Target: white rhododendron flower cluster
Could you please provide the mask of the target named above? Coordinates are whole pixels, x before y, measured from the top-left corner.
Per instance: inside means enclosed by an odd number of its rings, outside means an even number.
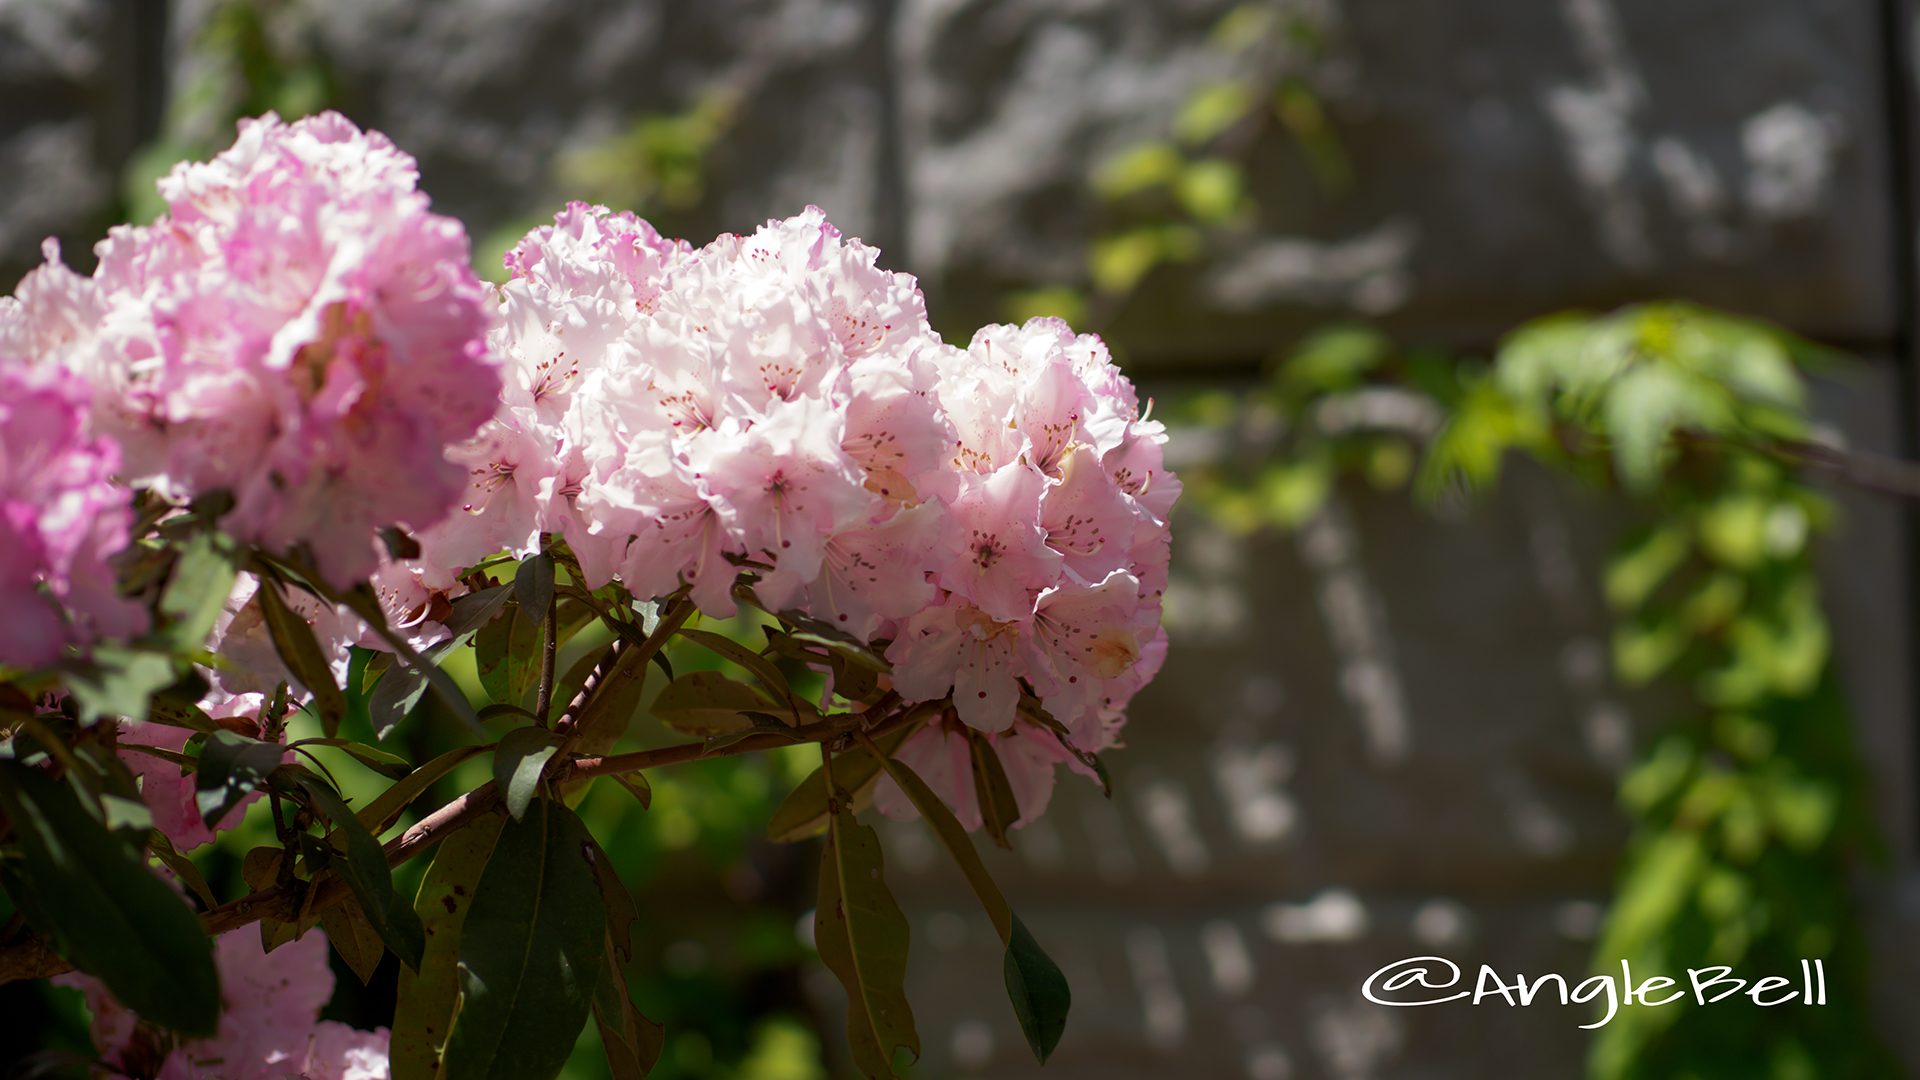
[[[742,572],[763,607],[802,613],[885,651],[897,691],[907,702],[952,698],[958,722],[993,735],[1023,808],[1043,809],[1057,762],[1075,760],[1053,732],[1017,721],[1022,680],[1085,752],[1111,746],[1126,701],[1155,673],[1166,646],[1159,615],[1168,559],[1167,516],[1180,487],[1161,462],[1162,425],[1142,418],[1135,393],[1099,341],[1052,319],[983,329],[966,350],[946,345],[931,328],[914,279],[876,267],[877,250],[843,237],[817,209],[691,250],[628,214],[575,203],[512,250],[499,325],[490,341],[508,368],[500,411],[456,456],[471,467],[462,510],[423,534],[422,579],[444,587],[475,561],[504,548],[523,555],[538,549],[543,532],[564,539],[594,587],[615,579],[642,600],[687,587],[703,612],[732,615]],[[932,764],[956,732],[938,722],[916,734],[903,756]],[[970,827],[980,820],[964,772],[940,789]],[[882,808],[909,813],[905,801],[883,784]]]
[[[307,550],[321,574],[340,585],[359,580],[375,569],[380,528],[429,526],[445,514],[461,485],[461,470],[446,458],[447,445],[469,437],[495,408],[500,378],[482,340],[490,319],[486,292],[468,266],[468,240],[457,221],[429,213],[413,161],[378,133],[363,133],[335,113],[286,124],[271,116],[241,123],[237,144],[205,164],[182,164],[159,183],[169,212],[150,225],[116,227],[98,248],[99,265],[90,278],[79,277],[59,262],[57,252],[22,284],[17,302],[0,314],[0,339],[22,355],[75,372],[93,388],[92,428],[119,443],[126,480],[181,499],[221,490],[235,500],[224,529],[275,551]]]

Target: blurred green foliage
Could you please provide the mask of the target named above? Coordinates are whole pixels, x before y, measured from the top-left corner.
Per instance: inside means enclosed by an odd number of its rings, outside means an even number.
[[[1767,1010],[1741,1002],[1717,1008],[1627,1009],[1595,1034],[1588,1065],[1595,1078],[1893,1076],[1898,1069],[1870,1028],[1865,945],[1850,888],[1854,874],[1877,849],[1866,785],[1837,679],[1814,566],[1816,539],[1834,525],[1834,509],[1802,470],[1809,431],[1803,369],[1832,361],[1828,353],[1761,324],[1670,302],[1538,321],[1510,335],[1489,364],[1399,348],[1367,328],[1332,329],[1305,342],[1254,395],[1201,394],[1174,406],[1177,419],[1236,432],[1261,452],[1183,473],[1192,497],[1229,528],[1296,527],[1314,516],[1337,482],[1356,477],[1382,489],[1410,488],[1429,502],[1491,487],[1510,458],[1521,457],[1619,493],[1648,518],[1620,541],[1601,586],[1615,619],[1612,668],[1622,685],[1666,684],[1686,702],[1621,780],[1620,801],[1634,828],[1604,932],[1593,954],[1596,972],[1616,974],[1624,958],[1641,980],[1720,964],[1759,974],[1798,972],[1800,958],[1825,958],[1830,978],[1829,1007]]]

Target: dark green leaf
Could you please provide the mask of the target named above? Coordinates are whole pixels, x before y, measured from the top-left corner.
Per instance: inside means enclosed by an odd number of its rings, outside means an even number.
[[[517,700],[511,696],[511,674],[508,661],[514,628],[520,618],[518,603],[508,603],[505,607],[503,617],[491,621],[477,630],[474,637],[476,675],[489,700],[496,703],[517,705]]]
[[[330,944],[364,985],[370,982],[386,952],[383,940],[371,924],[356,898],[350,896],[342,899],[322,913],[320,921]]]
[[[633,1005],[622,966],[609,931],[605,949],[604,965],[593,999],[592,1010],[602,1042],[612,1080],[643,1080],[658,1062],[664,1047],[664,1028],[641,1014]]]
[[[522,819],[530,803],[538,793],[546,765],[557,750],[551,731],[537,727],[524,727],[511,732],[501,739],[494,752],[493,775],[511,817],[517,822]]]
[[[199,755],[195,776],[195,800],[203,822],[211,829],[249,794],[258,788],[282,759],[286,748],[280,745],[247,738],[222,729],[209,734]]]
[[[474,632],[498,618],[506,609],[506,605],[514,596],[510,585],[497,585],[452,600],[452,613],[443,623],[455,639]]]
[[[210,941],[184,900],[146,867],[144,860],[114,836],[88,811],[72,788],[18,762],[0,762],[0,808],[7,815],[21,858],[7,869],[7,886],[23,915],[52,936],[59,953],[81,970],[101,978],[115,997],[144,1017],[191,1035],[211,1035],[216,1027],[221,1001]]]
[[[976,798],[981,811],[983,826],[992,840],[1003,849],[1010,848],[1007,833],[1019,819],[1020,812],[1010,781],[996,752],[984,734],[969,728],[966,732],[969,747]]]
[[[418,971],[400,970],[391,1040],[390,1062],[393,1080],[434,1080],[459,999],[458,963],[463,923],[479,881],[499,835],[504,817],[492,812],[443,839],[423,879],[414,904],[426,936],[426,948]]]
[[[792,692],[784,675],[768,658],[725,636],[709,631],[692,628],[682,628],[679,635],[693,641],[719,656],[743,668],[756,677],[777,699],[785,701],[792,698]]]
[[[154,722],[204,733],[212,731],[221,726],[195,703],[164,694],[152,698],[146,719]]]
[[[921,1046],[904,988],[909,940],[909,925],[884,881],[884,861],[876,832],[857,821],[838,792],[823,852],[815,917],[815,944],[823,961],[841,983],[849,1001],[847,1033],[854,1064],[868,1080],[893,1078],[892,1060],[897,1049],[906,1048],[917,1061]]]
[[[419,767],[361,808],[357,816],[369,831],[377,835],[386,831],[426,789],[465,760],[487,749],[486,745],[469,745],[447,751]]]
[[[401,756],[357,741],[341,738],[310,738],[298,740],[290,746],[322,745],[339,749],[363,765],[391,779],[403,779],[413,771],[411,765]]]
[[[432,686],[444,704],[460,719],[477,732],[483,731],[471,706],[457,684],[438,665],[440,659],[464,639],[457,636],[429,649],[421,655],[419,664],[407,663],[396,657],[394,665],[379,679],[369,700],[369,715],[377,737],[384,740],[414,708],[428,687]]]
[[[1036,1058],[1044,1064],[1062,1036],[1071,996],[1064,975],[1033,939],[1008,904],[964,829],[950,810],[905,763],[889,757],[881,762],[887,774],[898,784],[956,862],[981,903],[1006,949],[1002,965],[1009,997],[1023,1031]]]
[[[774,811],[769,820],[767,835],[770,840],[786,843],[796,842],[820,835],[827,829],[829,814],[825,773],[823,767],[810,774],[797,785]],[[834,756],[833,774],[850,800],[851,808],[857,812],[869,804],[881,769],[880,761],[862,745]],[[893,753],[919,725],[908,724],[879,738],[876,743],[887,753]]]
[[[314,635],[312,625],[288,606],[276,581],[262,577],[256,595],[261,604],[265,623],[276,650],[289,671],[312,696],[313,707],[327,736],[334,736],[346,711],[346,698],[335,684],[327,657]]]
[[[713,671],[697,671],[675,679],[660,691],[653,704],[652,713],[671,728],[690,734],[704,736],[726,735],[752,729],[754,723],[745,713],[778,711],[778,707],[753,688]]]
[[[514,591],[522,612],[537,624],[545,615],[552,603],[554,592],[554,559],[544,551],[522,560],[513,580]]]
[[[148,848],[202,903],[207,908],[217,907],[217,901],[198,866],[177,850],[166,835],[155,828],[148,836]]]
[[[621,654],[575,719],[573,746],[577,752],[588,755],[608,753],[627,731],[640,706],[647,675],[647,664],[636,660],[638,649],[630,647]]]
[[[650,784],[642,774],[638,773],[625,774],[617,773],[610,777],[633,796],[641,805],[643,809],[651,809],[652,791]]]
[[[589,856],[592,840],[582,822],[561,803],[541,798],[523,820],[504,824],[461,930],[459,973],[462,999],[444,1057],[446,1080],[542,1080],[555,1076],[565,1062],[584,1023],[600,976],[606,936],[606,916]]]
[[[335,826],[345,847],[346,858],[338,864],[352,892],[359,901],[369,923],[406,966],[418,969],[424,948],[424,935],[420,920],[413,910],[394,890],[387,860],[380,844],[332,789],[318,778],[303,774],[298,780],[316,810]]]
[[[1005,954],[1003,970],[1007,991],[1022,1029],[1037,1060],[1044,1065],[1062,1037],[1071,1003],[1070,989],[1065,976],[1035,941],[1015,913],[1012,919],[1012,936]]]

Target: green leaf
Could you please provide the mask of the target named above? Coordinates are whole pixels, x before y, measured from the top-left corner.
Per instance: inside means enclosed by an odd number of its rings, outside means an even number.
[[[515,626],[519,621],[519,604],[510,603],[505,606],[504,617],[489,622],[477,631],[474,638],[476,675],[489,700],[498,703],[515,703],[511,690],[511,673],[509,658]]]
[[[830,819],[824,768],[817,768],[797,785],[774,811],[769,820],[766,836],[775,842],[792,843],[818,836],[826,830]],[[834,756],[833,775],[849,798],[849,805],[856,812],[869,805],[881,768],[881,762],[863,746],[857,746]],[[875,740],[885,753],[893,753],[919,725],[908,724]]]
[[[200,532],[182,544],[169,581],[160,601],[160,612],[169,619],[160,637],[177,653],[204,649],[216,620],[232,592],[237,573],[231,542],[215,533]]]
[[[1006,836],[1021,815],[1018,804],[1002,762],[984,734],[969,728],[966,732],[969,748],[975,792],[985,830],[996,844],[1005,849],[1012,848]]]
[[[313,697],[313,706],[327,737],[335,736],[346,711],[345,697],[336,685],[325,653],[315,637],[311,625],[287,605],[277,582],[263,576],[256,594],[260,601],[268,632],[277,652],[289,671]]]
[[[392,1080],[433,1080],[438,1077],[442,1051],[452,1027],[459,998],[458,960],[464,920],[505,819],[494,812],[456,831],[442,841],[419,887],[413,908],[422,922],[427,944],[418,971],[400,970],[390,1052]]]
[[[1145,143],[1128,149],[1100,169],[1095,180],[1095,190],[1103,199],[1114,200],[1167,185],[1177,175],[1183,163],[1182,155],[1173,146],[1163,143]]]
[[[163,694],[154,697],[150,703],[146,719],[153,722],[203,733],[212,732],[221,726],[195,703]]]
[[[80,720],[89,724],[103,716],[139,718],[146,714],[150,696],[174,684],[178,676],[173,659],[166,655],[111,643],[95,644],[89,659],[67,668],[65,684],[79,708]]]
[[[222,1003],[209,939],[182,898],[147,868],[143,859],[113,835],[86,809],[73,788],[19,762],[0,761],[0,808],[7,816],[20,859],[5,866],[6,886],[23,915],[53,938],[57,951],[79,969],[100,978],[117,999],[146,1018],[190,1035],[206,1036],[214,1033]]]
[[[575,719],[573,746],[577,752],[587,755],[607,753],[627,731],[633,718],[639,711],[648,670],[637,649],[628,648],[616,661],[601,684],[584,705]]]
[[[664,1048],[665,1032],[661,1025],[645,1017],[633,1005],[611,930],[606,937],[603,969],[593,997],[592,1011],[602,1042],[612,1080],[643,1080],[657,1063]]]
[[[967,833],[948,808],[907,765],[888,756],[881,761],[886,772],[901,788],[950,853],[977,896],[1006,948],[1002,966],[1006,987],[1017,1018],[1036,1058],[1043,1065],[1061,1039],[1071,1002],[1067,980],[1013,912],[985,866]]]
[[[678,633],[753,674],[776,698],[792,703],[792,691],[784,674],[766,657],[723,635],[694,628],[683,628]]]
[[[175,848],[170,839],[155,828],[147,836],[147,845],[150,853],[165,865],[187,889],[209,909],[217,906],[218,902],[199,867]]]
[[[554,561],[551,555],[541,551],[521,561],[513,581],[514,592],[522,612],[537,624],[552,604],[554,593]]]
[[[1037,1060],[1044,1065],[1062,1037],[1071,1003],[1070,988],[1064,975],[1033,938],[1017,915],[1012,914],[1012,939],[1008,944],[1003,963],[1004,981],[1022,1030]]]
[[[257,789],[280,762],[287,749],[282,745],[247,738],[222,729],[209,734],[200,753],[195,774],[195,801],[203,822],[210,828],[215,826],[250,793]]]
[[[381,845],[333,790],[317,777],[302,773],[298,781],[311,800],[314,809],[334,825],[344,843],[346,858],[338,865],[370,924],[406,966],[418,969],[424,949],[424,934],[419,917],[393,888],[390,868]]]
[[[1175,119],[1172,131],[1185,143],[1196,146],[1206,143],[1219,136],[1249,115],[1253,105],[1253,95],[1249,86],[1241,82],[1223,82],[1204,87],[1188,99]]]
[[[412,767],[404,757],[358,741],[341,738],[308,738],[295,741],[289,746],[302,746],[319,745],[339,749],[363,765],[391,779],[403,779],[412,772]]]
[[[501,739],[494,752],[493,775],[511,817],[517,822],[522,819],[530,803],[538,793],[546,765],[557,751],[552,732],[538,727],[523,727],[509,733]]]
[[[612,779],[621,786],[639,802],[643,809],[651,809],[652,791],[650,784],[642,774],[638,773],[625,774],[617,773],[610,775]]]
[[[755,725],[748,712],[777,712],[780,708],[749,685],[735,681],[716,671],[697,671],[673,680],[659,692],[652,706],[653,715],[675,730],[699,736],[719,736],[751,730]]]
[[[584,1023],[601,973],[601,955],[606,942],[606,917],[594,871],[587,857],[592,841],[585,825],[564,805],[542,798],[522,821],[504,824],[461,930],[459,971],[461,1002],[444,1058],[446,1080],[541,1080],[555,1076],[565,1062]]]
[[[491,623],[507,610],[507,605],[514,595],[512,587],[508,585],[497,585],[452,600],[453,611],[443,623],[455,639],[461,637]]]
[[[369,983],[385,954],[384,942],[367,917],[356,899],[350,896],[342,899],[323,912],[320,919],[330,945],[364,985]]]
[[[1175,184],[1175,193],[1183,209],[1197,221],[1210,225],[1222,224],[1234,217],[1243,208],[1245,192],[1245,174],[1239,166],[1225,160],[1208,159],[1192,163],[1182,170]]]
[[[909,942],[909,925],[885,883],[883,854],[875,830],[859,823],[846,805],[843,792],[838,794],[823,849],[815,918],[815,943],[822,960],[843,986],[849,1002],[847,1032],[854,1063],[862,1076],[875,1080],[893,1077],[892,1060],[897,1049],[906,1048],[917,1061],[921,1046],[904,988]]]
[[[422,653],[420,664],[406,664],[396,657],[395,664],[377,682],[368,703],[369,715],[377,737],[384,740],[413,709],[430,686],[434,687],[438,696],[461,719],[478,732],[483,730],[459,686],[438,665],[439,659],[464,639],[457,636]]]
[[[363,825],[375,835],[385,832],[405,812],[406,808],[433,784],[462,762],[488,749],[488,745],[469,745],[455,748],[432,759],[394,784],[359,810],[357,816]]]

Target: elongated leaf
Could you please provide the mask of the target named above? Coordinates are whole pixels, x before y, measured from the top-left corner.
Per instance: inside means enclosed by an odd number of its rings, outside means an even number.
[[[774,811],[769,820],[766,836],[775,842],[792,843],[818,836],[826,830],[830,818],[824,768],[817,768],[797,785]],[[850,799],[850,807],[857,812],[869,805],[881,770],[881,762],[863,746],[856,746],[848,751],[834,755],[833,773]],[[890,754],[919,726],[910,723],[876,740],[883,751]]]
[[[921,1046],[904,988],[909,940],[908,923],[884,882],[884,861],[876,832],[856,821],[841,792],[837,797],[823,851],[815,918],[815,942],[821,958],[843,986],[849,1001],[847,1036],[855,1065],[868,1080],[888,1080],[893,1077],[892,1060],[897,1049],[906,1048],[917,1061]]]
[[[508,625],[509,635],[506,657],[507,681],[505,701],[517,704],[530,704],[531,692],[538,682],[542,663],[542,640],[544,633],[544,610],[536,611],[520,605],[512,620],[500,620]]]
[[[160,611],[169,619],[161,638],[178,653],[204,648],[214,624],[232,591],[237,574],[231,542],[217,534],[204,532],[195,535],[182,544],[169,581],[160,601]]]
[[[312,801],[314,808],[339,830],[347,858],[336,863],[364,912],[369,923],[406,966],[418,969],[424,948],[424,932],[416,912],[394,891],[389,865],[380,844],[331,788],[312,775],[302,775],[298,781]]]
[[[290,746],[322,745],[339,749],[367,767],[391,779],[402,779],[412,771],[410,764],[401,756],[358,741],[341,738],[310,738],[297,741]]]
[[[1064,975],[1033,938],[1017,915],[1012,914],[1012,933],[1003,962],[1003,974],[1008,994],[1023,1032],[1036,1059],[1044,1065],[1062,1037],[1071,1003],[1070,988]]]
[[[167,695],[153,697],[146,717],[149,721],[204,733],[213,731],[221,725],[202,710],[197,704]]]
[[[639,918],[639,913],[630,893],[603,849],[593,842],[587,851],[606,915],[606,922],[610,940],[617,948],[620,960],[630,960],[632,956],[632,928]]]
[[[621,961],[609,931],[604,951],[604,965],[592,1002],[593,1014],[613,1080],[643,1080],[658,1062],[664,1047],[664,1029],[657,1023],[640,1014],[632,1002]]]
[[[447,751],[419,767],[361,808],[357,815],[362,824],[374,835],[384,833],[427,788],[443,777],[462,762],[488,749],[486,745],[469,745]]]
[[[477,676],[489,699],[495,703],[516,704],[515,699],[511,696],[508,657],[515,625],[519,618],[517,604],[510,602],[504,606],[502,616],[479,628],[474,637],[475,663]]]
[[[170,839],[154,828],[147,838],[148,850],[167,867],[186,888],[208,908],[216,907],[218,902],[198,866],[174,847]]]
[[[442,1051],[452,1027],[459,998],[458,960],[464,920],[505,818],[494,812],[456,831],[442,841],[420,885],[414,904],[427,938],[419,970],[400,970],[390,1050],[392,1080],[432,1080],[439,1076]]]
[[[608,752],[627,731],[633,718],[639,711],[648,671],[647,665],[637,660],[639,650],[629,647],[608,671],[606,678],[584,705],[575,721],[574,749],[581,754],[594,755]]]
[[[506,821],[483,874],[461,931],[459,973],[462,998],[443,1060],[446,1080],[545,1080],[558,1074],[587,1016],[601,972],[601,955],[606,939],[606,915],[588,853],[592,840],[584,824],[565,805],[541,798],[521,822]]]
[[[457,637],[434,646],[421,655],[419,664],[402,663],[397,657],[393,667],[380,678],[369,699],[369,715],[377,737],[384,740],[413,709],[428,688],[432,687],[444,704],[476,733],[485,733],[470,704],[457,684],[438,665],[440,659],[466,639]]]
[[[643,809],[651,809],[652,791],[650,784],[641,773],[621,774],[611,774],[612,779],[621,786],[639,802]]]
[[[653,704],[652,713],[671,728],[690,734],[704,736],[726,735],[751,730],[755,724],[748,712],[779,712],[779,707],[753,688],[714,671],[697,671],[675,679],[660,691]]]
[[[210,942],[184,900],[145,866],[144,860],[88,812],[72,788],[18,762],[0,761],[0,807],[8,818],[21,858],[6,869],[6,887],[30,922],[52,936],[59,953],[83,971],[101,978],[116,998],[146,1018],[191,1035],[212,1035],[222,1005]]]
[[[507,603],[513,598],[513,588],[508,585],[497,585],[452,600],[452,612],[443,623],[455,639],[478,630],[501,616],[506,610]]]
[[[984,734],[969,728],[967,732],[975,793],[981,812],[984,829],[995,843],[1004,849],[1011,849],[1006,835],[1020,817],[1018,804],[1002,762]]]
[[[201,751],[195,775],[195,800],[203,822],[210,828],[216,825],[249,794],[258,788],[280,761],[286,749],[280,745],[246,738],[225,730],[219,730],[209,734]]]
[[[524,727],[509,733],[501,739],[494,753],[493,774],[510,816],[516,821],[521,820],[538,791],[545,768],[557,749],[551,732],[537,727]]]
[[[320,920],[330,944],[364,985],[369,983],[385,954],[385,944],[368,919],[355,897],[345,897],[323,912]]]
[[[521,561],[513,581],[515,595],[523,612],[536,623],[543,619],[554,598],[554,561],[552,555],[541,551]]]
[[[967,833],[950,810],[906,764],[888,756],[881,761],[887,775],[899,785],[961,869],[1006,948],[1002,966],[1008,994],[1025,1037],[1037,1059],[1043,1064],[1059,1043],[1071,1002],[1070,991],[1065,977],[1018,919],[989,873]],[[871,740],[863,740],[870,750],[875,748]]]
[[[346,711],[346,699],[335,683],[326,654],[315,637],[312,626],[288,606],[276,582],[263,577],[256,595],[261,604],[266,625],[275,648],[288,670],[311,694],[315,711],[327,736],[335,736]]]
[[[723,635],[695,628],[682,628],[679,635],[693,641],[719,656],[740,666],[755,676],[774,695],[783,701],[793,697],[785,675],[768,658]]]

